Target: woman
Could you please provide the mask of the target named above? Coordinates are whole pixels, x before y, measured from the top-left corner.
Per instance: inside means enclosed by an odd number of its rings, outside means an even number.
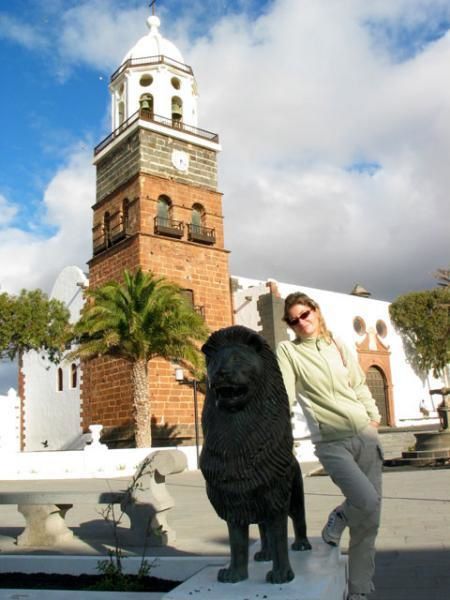
[[[295,341],[284,341],[279,344],[277,351],[278,360],[291,405],[299,402],[309,426],[317,457],[329,475],[345,496],[344,502],[332,511],[322,533],[323,540],[330,545],[338,545],[344,529],[348,526],[350,535],[349,554],[349,600],[363,600],[374,588],[372,581],[374,571],[375,541],[379,525],[381,502],[382,453],[377,431],[380,420],[380,415],[365,381],[364,375],[357,362],[348,349],[335,341],[327,328],[318,304],[304,293],[292,293],[285,300],[284,319],[296,335]]]

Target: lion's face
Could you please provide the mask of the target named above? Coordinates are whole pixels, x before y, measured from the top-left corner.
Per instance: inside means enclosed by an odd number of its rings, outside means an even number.
[[[258,347],[253,344],[243,344],[235,343],[220,347],[210,353],[205,350],[207,358],[207,368],[209,388],[216,406],[220,411],[235,412],[242,410],[254,396],[255,390],[260,383],[263,373],[263,361],[258,351]]]

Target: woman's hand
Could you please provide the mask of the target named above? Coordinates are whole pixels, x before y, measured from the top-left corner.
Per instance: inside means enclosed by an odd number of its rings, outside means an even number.
[[[380,424],[381,423],[373,420],[371,420],[369,424],[371,426],[377,429],[379,428]]]

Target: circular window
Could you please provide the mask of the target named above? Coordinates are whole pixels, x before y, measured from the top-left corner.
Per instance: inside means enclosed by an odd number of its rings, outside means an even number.
[[[181,85],[181,83],[179,79],[175,77],[174,76],[171,80],[171,83],[174,89],[179,90]]]
[[[147,87],[151,85],[153,81],[153,77],[152,76],[148,74],[145,74],[141,76],[140,81],[140,85],[143,87]]]
[[[381,338],[385,338],[387,334],[387,328],[386,323],[382,320],[377,320],[376,325],[376,329],[377,333]]]
[[[353,321],[353,327],[355,331],[358,335],[364,335],[366,332],[366,324],[363,318],[358,316]]]

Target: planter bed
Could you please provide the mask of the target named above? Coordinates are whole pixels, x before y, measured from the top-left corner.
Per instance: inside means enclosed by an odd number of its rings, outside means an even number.
[[[187,579],[207,565],[223,565],[228,561],[227,557],[145,557],[149,563],[154,562],[148,577],[161,587],[156,590],[146,590],[144,596],[142,592],[80,591],[67,591],[73,589],[70,582],[72,578],[76,579],[81,575],[86,575],[85,581],[88,581],[87,577],[99,577],[97,566],[99,560],[105,560],[106,556],[65,556],[43,555],[3,555],[0,563],[0,600],[4,600],[16,598],[49,600],[65,598],[72,600],[84,599],[88,600],[105,599],[112,600],[116,598],[122,600],[143,598],[156,600],[164,597],[165,593]],[[123,573],[132,574],[138,570],[142,561],[142,557],[132,556],[127,556],[122,559]],[[63,582],[60,588],[56,588],[49,583],[49,587],[36,589],[35,583],[39,581],[44,582],[46,575],[51,575]],[[1,582],[2,576],[8,573],[13,575],[12,582],[8,588]],[[26,581],[29,577],[33,583],[32,588],[26,587]],[[60,590],[66,590],[62,596]]]
[[[104,575],[82,574],[77,575],[39,572],[35,573],[8,572],[6,573],[0,573],[0,589],[23,589],[60,590],[111,591],[97,587],[104,578]],[[137,592],[166,592],[171,590],[182,582],[178,581],[172,581],[155,577],[150,576],[141,578],[140,585],[143,589],[136,589],[130,590]]]

